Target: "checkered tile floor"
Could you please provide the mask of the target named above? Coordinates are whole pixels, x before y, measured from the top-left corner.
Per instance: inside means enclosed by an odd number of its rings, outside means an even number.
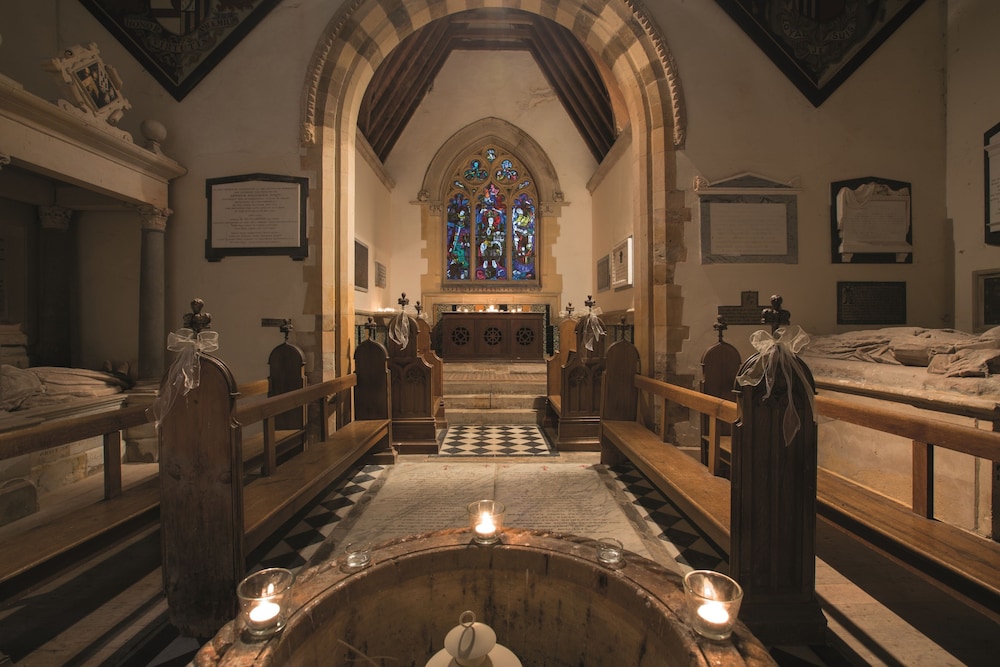
[[[385,466],[369,465],[356,469],[353,473],[330,487],[322,500],[304,510],[304,514],[286,525],[288,530],[279,530],[275,537],[260,547],[250,557],[250,562],[256,562],[259,568],[281,567],[296,571],[306,564],[313,555],[319,549],[338,523],[349,515],[363,496],[385,471]]]
[[[684,571],[692,569],[709,569],[728,573],[728,563],[720,550],[705,538],[686,520],[678,509],[672,504],[637,470],[629,462],[621,465],[609,467],[608,471],[646,523],[647,530],[666,544],[667,550]]]
[[[461,425],[448,427],[439,449],[439,455],[444,456],[552,456],[556,455],[539,427],[535,425]]]

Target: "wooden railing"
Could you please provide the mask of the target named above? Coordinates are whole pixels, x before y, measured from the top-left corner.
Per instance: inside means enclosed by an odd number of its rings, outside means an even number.
[[[43,451],[95,437],[103,437],[104,480],[104,499],[117,498],[122,492],[121,431],[146,423],[145,407],[139,406],[127,406],[113,411],[65,419],[0,434],[0,460],[6,460]]]
[[[906,504],[895,501],[827,469],[818,468],[817,510],[821,518],[838,524],[883,554],[937,582],[969,604],[999,619],[996,609],[1000,606],[1000,542],[935,519],[934,502],[934,451],[941,448],[998,463],[1000,459],[1000,433],[920,415],[902,413],[896,410],[817,395],[815,401],[815,415],[911,440],[912,444],[912,488],[910,501]],[[648,403],[640,406],[639,420],[669,447],[669,430],[662,427],[663,417],[679,406],[710,417],[710,457],[717,456],[719,443],[718,430],[722,423],[737,423],[737,403],[641,376],[635,376],[634,386],[648,397]],[[670,478],[670,469],[657,473]],[[659,429],[651,416],[658,415]]]
[[[914,415],[905,415],[893,410],[872,406],[863,406],[846,401],[820,395],[815,398],[817,415],[834,419],[909,439],[913,442],[912,457],[913,478],[911,508],[914,513],[927,518],[934,518],[934,448],[942,448],[1000,463],[1000,433],[950,423],[935,419]]]

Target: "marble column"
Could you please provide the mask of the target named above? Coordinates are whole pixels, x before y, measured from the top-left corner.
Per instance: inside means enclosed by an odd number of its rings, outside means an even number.
[[[72,305],[71,288],[75,263],[73,239],[70,230],[70,221],[73,211],[60,206],[39,206],[38,213],[40,226],[38,288],[38,328],[33,365],[72,366]]]
[[[148,205],[139,206],[142,223],[139,296],[139,328],[138,355],[139,371],[138,376],[140,380],[159,380],[165,371],[165,249],[166,220],[173,211]]]

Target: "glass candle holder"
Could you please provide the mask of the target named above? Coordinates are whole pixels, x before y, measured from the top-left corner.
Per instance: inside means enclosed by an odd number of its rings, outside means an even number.
[[[350,570],[359,570],[368,567],[371,563],[371,544],[367,542],[354,542],[346,544],[344,552],[345,554],[345,566]]]
[[[724,640],[730,637],[737,618],[743,595],[743,590],[735,580],[723,574],[709,570],[695,570],[687,573],[684,578],[684,586],[688,612],[689,624],[701,636],[715,640]]]
[[[245,632],[253,638],[267,638],[282,630],[286,622],[288,597],[294,578],[292,571],[282,568],[268,568],[254,573],[242,580],[238,586],[237,593]]]
[[[613,566],[621,564],[623,560],[623,546],[620,540],[609,537],[603,537],[596,540],[596,557],[599,562],[606,565]]]
[[[499,535],[502,530],[505,506],[497,500],[480,500],[469,504],[468,508],[469,520],[474,542],[478,544],[492,544],[499,541]]]

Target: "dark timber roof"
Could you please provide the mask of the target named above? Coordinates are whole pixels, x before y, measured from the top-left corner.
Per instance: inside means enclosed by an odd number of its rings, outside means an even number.
[[[380,159],[384,162],[452,50],[526,50],[532,55],[598,162],[607,154],[617,135],[612,100],[601,72],[587,49],[571,32],[552,21],[527,12],[499,9],[481,9],[463,12],[432,22],[404,39],[380,65],[366,91],[359,113],[358,126]]]

